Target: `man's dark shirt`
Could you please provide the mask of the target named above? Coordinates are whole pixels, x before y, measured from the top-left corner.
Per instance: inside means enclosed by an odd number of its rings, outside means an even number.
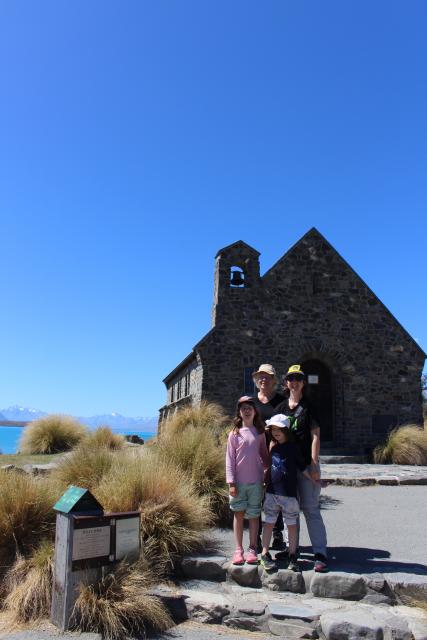
[[[272,417],[278,413],[280,413],[277,409],[278,405],[280,405],[285,400],[285,396],[277,392],[271,399],[268,403],[261,403],[255,394],[255,405],[257,410],[261,417],[264,422]]]

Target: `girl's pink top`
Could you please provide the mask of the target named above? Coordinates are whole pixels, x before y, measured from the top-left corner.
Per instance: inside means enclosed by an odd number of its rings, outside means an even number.
[[[255,427],[246,427],[242,426],[237,434],[230,432],[228,438],[226,456],[226,483],[247,483],[262,482],[264,477],[264,470],[269,467],[269,456],[266,445],[266,439],[264,433],[259,434]]]

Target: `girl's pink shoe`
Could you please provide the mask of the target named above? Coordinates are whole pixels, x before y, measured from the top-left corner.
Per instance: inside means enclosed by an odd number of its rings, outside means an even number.
[[[243,550],[239,549],[237,549],[234,553],[232,559],[232,564],[235,565],[243,565],[245,562],[245,558],[243,554]]]
[[[254,550],[250,548],[247,553],[246,558],[246,563],[249,564],[258,564],[258,558]]]

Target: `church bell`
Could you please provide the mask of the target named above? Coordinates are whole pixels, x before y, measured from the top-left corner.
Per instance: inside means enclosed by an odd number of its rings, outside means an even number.
[[[230,285],[233,286],[243,286],[244,284],[244,276],[242,272],[237,270],[231,272],[231,278]]]

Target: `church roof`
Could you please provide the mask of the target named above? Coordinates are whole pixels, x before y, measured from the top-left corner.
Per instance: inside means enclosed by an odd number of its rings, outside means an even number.
[[[216,259],[221,253],[234,247],[242,247],[247,249],[251,252],[258,257],[261,253],[243,241],[239,240],[235,242],[220,249],[215,256]]]

